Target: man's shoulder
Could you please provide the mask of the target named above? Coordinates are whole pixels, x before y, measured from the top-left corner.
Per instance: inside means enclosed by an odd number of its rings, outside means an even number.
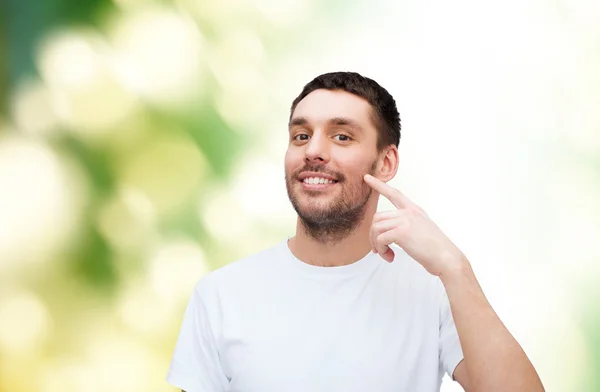
[[[249,273],[258,269],[259,271],[264,268],[267,268],[273,264],[278,262],[283,257],[282,252],[282,247],[283,243],[281,241],[271,246],[234,261],[211,272],[212,274],[226,278],[233,275]]]
[[[225,286],[240,286],[245,284],[262,276],[263,277],[274,272],[281,263],[281,259],[285,257],[281,252],[284,242],[281,241],[267,248],[231,262],[204,275],[199,281],[196,286],[200,291],[212,290],[218,287]]]

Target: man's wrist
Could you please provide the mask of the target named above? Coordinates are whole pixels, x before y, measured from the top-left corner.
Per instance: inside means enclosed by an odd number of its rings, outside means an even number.
[[[470,264],[468,260],[464,255],[461,255],[457,257],[448,258],[444,264],[445,268],[440,272],[439,277],[444,284],[448,282],[468,276],[468,274],[472,272]]]

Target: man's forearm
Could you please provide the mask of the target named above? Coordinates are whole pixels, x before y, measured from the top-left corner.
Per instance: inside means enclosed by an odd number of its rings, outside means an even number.
[[[514,392],[525,391],[529,392],[544,391],[542,384],[532,364],[521,347],[504,325],[487,300],[478,282],[468,261],[464,259],[455,264],[456,267],[439,275],[448,296],[452,313],[463,351],[466,367],[470,382],[476,392],[509,391]]]

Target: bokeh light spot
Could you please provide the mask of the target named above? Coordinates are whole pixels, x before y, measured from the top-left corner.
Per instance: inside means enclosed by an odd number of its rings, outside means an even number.
[[[42,301],[32,293],[24,292],[9,293],[6,297],[0,300],[0,351],[7,355],[23,355],[32,354],[34,350],[38,349],[49,333],[51,321],[49,313]]]
[[[0,138],[0,215],[0,270],[4,268],[17,268],[21,262],[48,260],[66,243],[73,231],[80,215],[83,195],[81,184],[77,183],[78,178],[65,162],[60,159],[58,155],[43,144],[19,137]]]
[[[63,31],[47,38],[39,55],[41,72],[51,91],[54,109],[58,117],[75,132],[82,136],[98,138],[104,136],[135,111],[137,105],[136,98],[120,81],[106,44],[99,35],[86,31]]]
[[[126,156],[120,164],[119,172],[123,186],[133,189],[137,189],[144,194],[154,207],[159,215],[166,214],[180,207],[194,194],[204,177],[207,168],[205,159],[191,138],[180,136],[164,136],[145,141],[130,155]]]
[[[120,74],[127,84],[144,97],[167,107],[175,107],[198,95],[201,83],[203,39],[197,27],[187,15],[165,8],[147,8],[127,13],[115,26],[113,34],[114,45],[117,49]]]
[[[179,240],[165,244],[159,248],[149,264],[149,276],[153,288],[160,298],[169,303],[177,304],[188,299],[196,282],[205,274],[209,271],[203,250],[194,242],[187,240]]]

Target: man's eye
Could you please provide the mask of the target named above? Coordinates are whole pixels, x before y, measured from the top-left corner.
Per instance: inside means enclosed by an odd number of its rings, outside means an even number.
[[[296,140],[301,141],[308,140],[309,135],[305,134],[299,134],[295,136],[294,135],[294,140]]]
[[[337,137],[339,141],[346,142],[344,141],[349,141],[352,139],[348,136],[343,134],[339,134],[334,137]]]

